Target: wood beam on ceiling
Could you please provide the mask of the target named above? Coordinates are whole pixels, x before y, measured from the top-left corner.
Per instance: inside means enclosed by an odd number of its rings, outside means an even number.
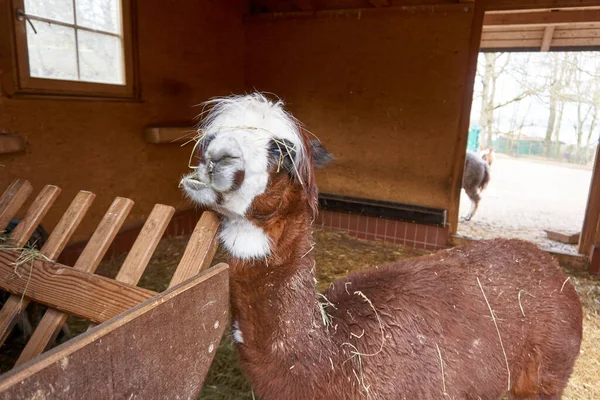
[[[369,0],[369,1],[373,6],[378,7],[387,7],[390,5],[389,0]]]
[[[490,50],[490,49],[500,51],[513,51],[525,49],[531,49],[531,51],[535,51],[536,49],[540,49],[541,45],[540,40],[482,40],[481,45],[481,49]],[[600,38],[586,38],[562,40],[555,38],[552,43],[552,47],[557,48],[570,48],[575,51],[577,47],[600,47]]]
[[[484,20],[484,26],[504,26],[527,25],[562,25],[578,23],[600,22],[600,10],[554,10],[552,11],[541,11],[513,12],[508,13],[500,12],[494,12],[486,13]]]
[[[597,0],[478,0],[487,11],[505,11],[528,10],[559,9],[586,9],[597,8],[600,4]]]
[[[555,27],[554,25],[549,25],[545,28],[544,35],[542,41],[541,51],[544,52],[548,52],[550,49],[552,42],[552,40],[554,35]]]
[[[314,6],[313,0],[294,0],[294,5],[302,11],[314,11],[315,7]]]

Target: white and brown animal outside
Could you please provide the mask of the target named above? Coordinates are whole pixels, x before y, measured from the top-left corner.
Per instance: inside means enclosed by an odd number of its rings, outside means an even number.
[[[468,221],[473,217],[478,208],[481,197],[481,193],[488,185],[491,177],[490,173],[494,155],[492,148],[479,154],[469,151],[466,154],[465,165],[463,174],[462,187],[471,201],[472,202],[470,210],[465,219]]]
[[[506,392],[513,399],[559,399],[579,353],[582,330],[582,312],[578,294],[551,257],[527,242],[511,240],[484,241],[423,257],[396,262],[338,280],[323,294],[316,293],[311,224],[317,212],[317,189],[313,170],[330,158],[318,141],[312,141],[278,101],[270,101],[259,93],[210,101],[212,108],[201,127],[200,161],[195,170],[181,180],[185,193],[194,202],[222,214],[221,242],[229,254],[233,336],[239,355],[239,363],[258,397],[264,399],[497,399]]]

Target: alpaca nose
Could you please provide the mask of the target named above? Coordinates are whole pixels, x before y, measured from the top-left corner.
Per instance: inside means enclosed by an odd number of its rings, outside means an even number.
[[[205,181],[201,179],[197,171],[189,174],[184,177],[181,181],[179,186],[184,187],[196,191],[200,190],[207,187],[209,185]]]

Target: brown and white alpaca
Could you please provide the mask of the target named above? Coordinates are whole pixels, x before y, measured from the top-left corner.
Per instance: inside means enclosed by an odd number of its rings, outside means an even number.
[[[397,262],[338,280],[322,295],[315,292],[315,264],[312,253],[311,223],[317,211],[317,190],[313,169],[330,157],[317,141],[310,141],[291,116],[284,111],[281,101],[273,102],[258,94],[214,100],[201,129],[200,162],[195,171],[182,179],[185,194],[195,202],[222,214],[221,242],[230,255],[233,332],[241,367],[261,399],[497,399],[507,391],[511,398],[558,399],[566,385],[579,351],[582,332],[582,312],[578,295],[551,257],[531,244],[513,240],[485,241],[423,257]]]

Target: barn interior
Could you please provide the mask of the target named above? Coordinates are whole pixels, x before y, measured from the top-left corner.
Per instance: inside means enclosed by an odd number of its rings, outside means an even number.
[[[482,51],[531,51],[598,50],[600,43],[600,0],[243,0],[213,1],[105,0],[118,10],[119,28],[89,28],[72,17],[67,23],[58,12],[81,0],[47,0],[54,8],[31,10],[29,0],[0,0],[0,185],[5,188],[16,179],[27,179],[37,191],[51,183],[63,190],[41,223],[50,232],[81,189],[99,194],[57,261],[72,267],[117,195],[136,202],[99,267],[99,275],[114,277],[156,203],[174,206],[177,210],[139,287],[165,291],[202,210],[195,209],[182,195],[177,183],[188,168],[201,103],[213,97],[259,90],[280,96],[294,116],[335,155],[335,162],[318,172],[321,211],[316,226],[316,260],[326,268],[319,271],[319,285],[326,288],[333,279],[384,262],[425,254],[467,240],[456,235],[460,195],[478,54]],[[565,267],[577,270],[568,277],[582,295],[586,317],[584,328],[585,343],[568,398],[593,398],[598,392],[598,280],[588,275],[600,273],[600,165],[595,166],[577,255],[554,254]],[[82,79],[84,65],[76,44],[65,50],[52,39],[53,29],[109,36],[120,45],[119,73],[101,82]],[[201,399],[255,398],[237,367],[230,335],[224,335]],[[44,33],[61,60],[70,60],[73,76],[67,79],[59,67],[45,77],[34,71],[31,48]],[[74,334],[83,333],[88,326],[70,316],[68,323]],[[218,252],[215,261],[224,260]]]
[[[28,61],[28,36],[36,25],[41,35],[48,26],[75,27],[54,21],[53,16],[28,13],[26,0],[2,0],[0,62],[2,89],[0,100],[0,141],[1,184],[6,186],[15,178],[29,179],[37,188],[52,182],[65,190],[43,222],[51,230],[75,193],[82,189],[108,195],[100,196],[72,240],[85,242],[115,195],[131,198],[136,204],[125,225],[132,227],[144,220],[155,203],[174,205],[182,215],[170,233],[187,234],[193,225],[185,219],[198,217],[176,187],[182,174],[186,172],[192,145],[184,146],[202,109],[198,104],[212,97],[257,90],[274,93],[285,101],[290,111],[336,156],[334,164],[318,172],[322,211],[318,225],[345,230],[359,238],[384,240],[431,250],[459,241],[455,236],[477,56],[480,50],[541,50],[596,49],[600,42],[600,1],[584,0],[265,0],[216,2],[190,1],[120,0],[123,83],[111,84],[34,77]],[[600,260],[594,257],[599,240],[600,191],[595,170],[578,255],[571,262],[597,273]]]

